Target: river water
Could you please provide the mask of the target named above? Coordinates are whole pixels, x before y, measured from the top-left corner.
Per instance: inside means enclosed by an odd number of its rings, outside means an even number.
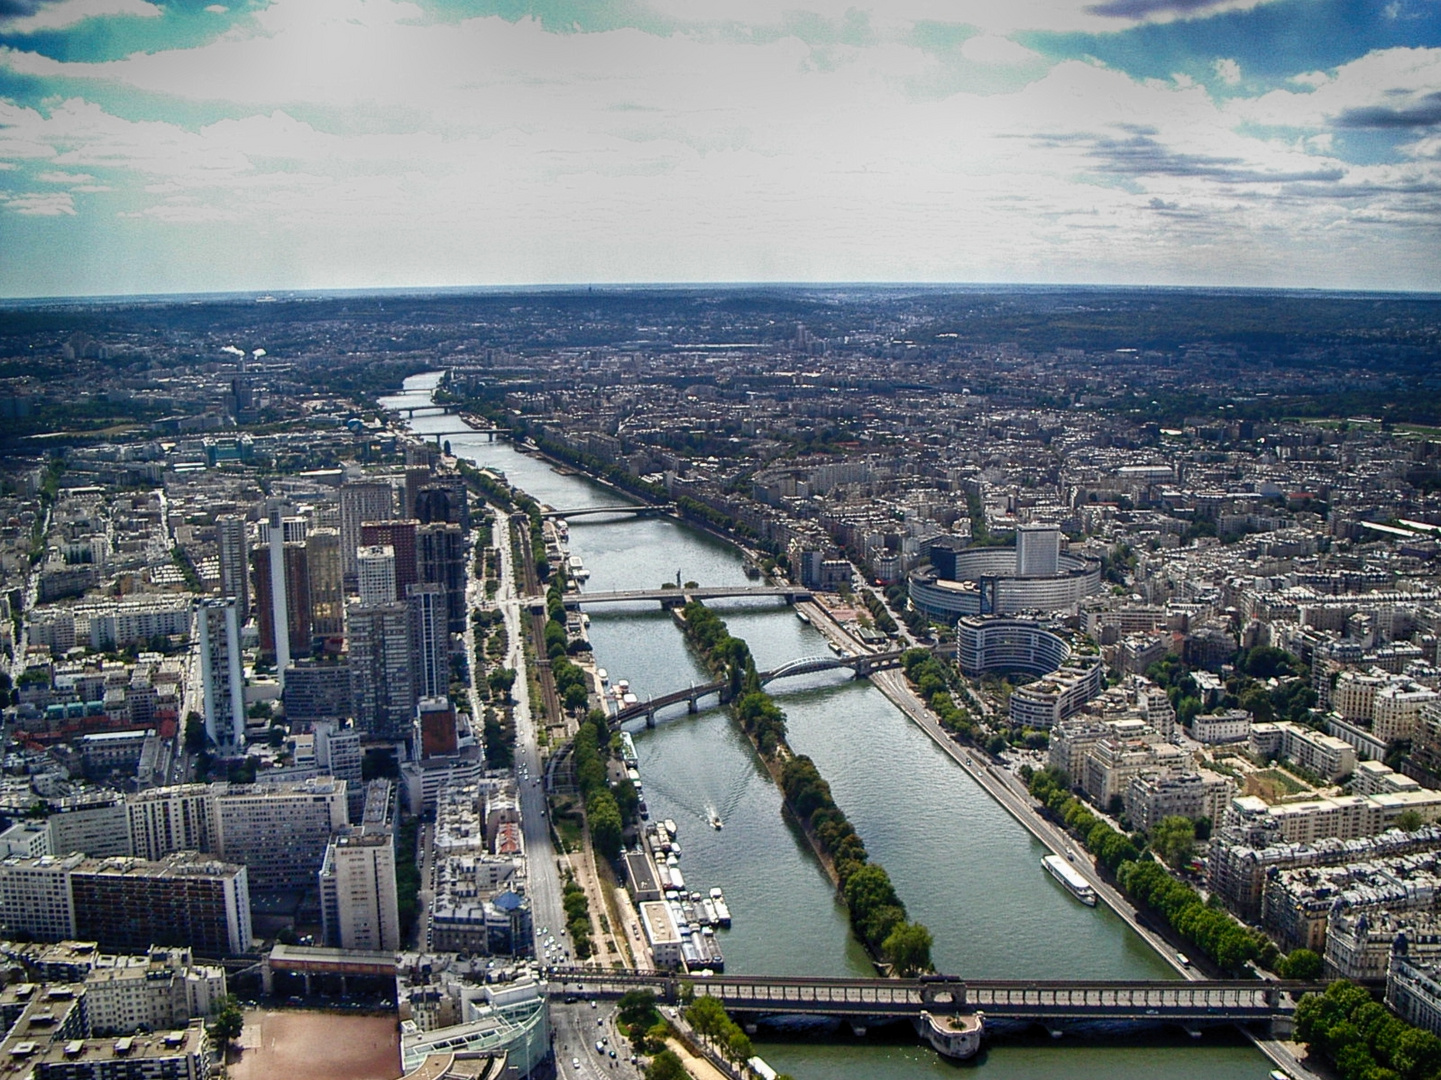
[[[1039,865],[1045,849],[877,690],[838,671],[777,682],[770,689],[786,712],[792,748],[812,757],[875,860],[886,867],[911,917],[930,927],[937,970],[978,978],[1170,978],[1175,972],[1105,907],[1087,908],[1072,899]],[[844,908],[795,827],[783,815],[780,795],[739,731],[718,707],[687,715],[683,704],[662,716],[655,729],[634,732],[642,779],[652,817],[678,822],[686,880],[692,890],[723,886],[735,925],[720,934],[728,972],[765,974],[870,975],[874,971],[850,934]],[[1064,1077],[1103,1080],[1260,1080],[1269,1063],[1239,1036],[1215,1032],[1197,1042],[1159,1032],[1153,1039],[1007,1038],[991,1044],[976,1065],[988,1080]],[[570,518],[570,549],[591,572],[588,591],[653,587],[678,579],[716,586],[746,583],[741,556],[732,546],[669,518]],[[590,612],[590,636],[598,663],[643,699],[710,679],[668,616],[649,605],[600,607]],[[757,1050],[774,1066],[803,1080],[886,1080],[951,1074],[955,1069],[907,1037],[857,1039],[842,1030],[760,1037]],[[558,473],[547,463],[487,437],[448,434],[454,453],[494,469],[539,500],[561,510],[626,501],[583,477]],[[777,601],[716,602],[732,633],[747,641],[761,670],[827,651],[824,638]],[[404,394],[382,400],[387,407],[425,403],[438,375],[409,378]],[[415,418],[416,434],[456,429],[455,417]],[[707,824],[713,811],[725,822],[720,832]]]

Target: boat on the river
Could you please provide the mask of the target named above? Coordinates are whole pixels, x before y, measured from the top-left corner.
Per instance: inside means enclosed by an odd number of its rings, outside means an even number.
[[[716,924],[725,927],[731,926],[731,913],[724,898],[722,890],[718,887],[713,887],[710,891],[710,902],[714,908]]]
[[[1042,863],[1045,869],[1077,899],[1088,906],[1096,906],[1097,896],[1091,884],[1066,860],[1058,855],[1051,854],[1044,857]]]
[[[710,816],[710,823],[713,829],[719,831],[723,828],[723,824],[722,820],[718,814],[713,812]]]
[[[803,623],[809,625],[811,620],[808,614],[796,607],[795,611],[796,617]]]

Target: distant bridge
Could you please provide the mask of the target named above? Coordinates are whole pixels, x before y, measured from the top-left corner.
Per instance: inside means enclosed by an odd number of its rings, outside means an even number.
[[[430,430],[414,433],[428,439],[441,436],[451,437],[467,435],[483,435],[491,437],[509,437],[512,433],[510,429],[495,427],[477,427],[468,425],[460,428],[440,430]]]
[[[828,670],[851,668],[857,678],[864,678],[876,671],[900,666],[906,650],[896,650],[891,652],[848,656],[817,656],[798,659],[772,670],[758,673],[762,686],[779,679]],[[723,701],[730,684],[726,679],[693,686],[620,708],[611,718],[613,722],[620,723],[642,716],[646,717],[648,725],[653,726],[656,711],[685,701],[690,712],[697,712],[700,700],[713,694]]]
[[[392,411],[399,413],[403,412],[407,417],[413,418],[417,416],[439,416],[456,414],[460,412],[460,405],[428,403],[414,406],[397,406]]]
[[[592,515],[608,514],[643,515],[674,511],[674,504],[623,504],[619,505],[585,507],[559,510],[555,509],[544,510],[540,513],[542,518],[568,518]]]
[[[800,586],[742,586],[652,589],[579,593],[567,594],[564,598],[565,606],[571,610],[600,604],[651,601],[657,601],[667,607],[679,607],[692,600],[709,600],[736,597],[768,597],[784,599],[788,604],[812,598],[811,590]]]
[[[650,989],[666,1002],[678,1003],[683,981],[695,994],[717,998],[727,1011],[761,1015],[821,1015],[833,1017],[917,1018],[923,1010],[935,1013],[982,1011],[989,1018],[1008,1018],[1052,1023],[1087,1020],[1119,1020],[1181,1023],[1248,1023],[1290,1016],[1300,995],[1317,987],[1308,983],[1246,980],[985,980],[932,976],[908,979],[788,977],[716,975],[704,977],[657,972],[557,968],[550,971],[550,983],[561,993],[581,988],[597,997],[616,998],[633,989]]]

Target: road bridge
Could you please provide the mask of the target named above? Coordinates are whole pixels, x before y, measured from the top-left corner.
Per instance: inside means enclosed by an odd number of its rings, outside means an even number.
[[[989,1018],[1006,1018],[1055,1024],[1088,1020],[1119,1020],[1186,1024],[1263,1022],[1290,1015],[1300,994],[1317,987],[1306,983],[1246,980],[993,980],[929,976],[911,979],[788,977],[717,975],[702,977],[674,973],[557,968],[549,973],[552,988],[562,993],[581,992],[603,998],[616,998],[633,989],[650,989],[663,1001],[678,1003],[683,982],[697,995],[716,997],[729,1012],[759,1015],[814,1015],[859,1018],[918,1018],[921,1012],[950,1013],[981,1011]]]
[[[495,427],[477,427],[468,425],[452,429],[436,430],[430,430],[415,433],[427,439],[440,436],[450,437],[466,435],[482,435],[490,437],[509,437],[512,433],[510,429]]]
[[[417,416],[434,416],[453,415],[460,412],[460,405],[428,403],[414,406],[397,406],[392,411],[399,413],[403,413],[408,417],[413,418]]]
[[[776,669],[758,673],[762,685],[785,678],[840,668],[853,669],[856,678],[864,678],[876,671],[900,666],[906,650],[896,650],[885,653],[807,657],[792,661]],[[724,702],[729,683],[726,679],[689,687],[621,708],[613,715],[612,720],[617,723],[643,716],[647,718],[647,726],[654,727],[655,712],[668,706],[685,702],[692,713],[697,712],[700,700],[714,694]]]
[[[627,504],[604,506],[595,506],[567,509],[548,509],[541,512],[541,518],[569,518],[594,515],[607,514],[644,516],[648,514],[667,513],[674,510],[674,504]]]
[[[657,601],[664,607],[679,607],[692,600],[702,601],[738,597],[779,598],[791,603],[812,598],[812,590],[799,586],[741,586],[625,590],[621,591],[574,593],[564,596],[565,606],[570,609],[614,603]]]

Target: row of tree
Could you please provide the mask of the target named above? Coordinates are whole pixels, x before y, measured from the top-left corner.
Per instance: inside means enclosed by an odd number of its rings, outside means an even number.
[[[901,613],[902,620],[915,637],[922,638],[930,631],[930,619],[922,612],[910,605],[906,587],[900,583],[885,588],[885,597],[891,608]]]
[[[859,594],[872,616],[878,630],[889,635],[897,632],[898,628],[897,624],[887,608],[884,602],[869,589],[862,589]]]
[[[717,998],[703,995],[698,997],[685,1009],[684,1016],[694,1031],[701,1036],[725,1058],[734,1064],[743,1063],[755,1054],[751,1041],[742,1028],[731,1019]]]
[[[1277,950],[1265,935],[1238,922],[1221,908],[1208,905],[1194,888],[1172,876],[1161,863],[1150,859],[1137,859],[1123,864],[1117,871],[1117,881],[1133,901],[1154,911],[1224,970],[1240,974],[1250,962],[1269,967],[1277,962]]]
[[[1330,984],[1324,993],[1308,994],[1299,1001],[1295,1015],[1295,1037],[1312,1051],[1328,1056],[1343,1080],[1435,1080],[1441,1076],[1441,1039],[1429,1032],[1411,1025],[1393,1015],[1364,989],[1343,979]]]
[[[488,502],[506,512],[513,510],[512,492],[506,481],[485,470],[480,469],[463,460],[458,460],[457,465],[458,471],[468,485]]]
[[[967,739],[974,738],[977,728],[969,712],[957,706],[950,692],[947,669],[927,648],[908,649],[902,659],[903,669],[909,681],[946,729]]]
[[[1195,889],[1172,876],[1161,863],[1142,857],[1144,838],[1120,833],[1070,793],[1068,779],[1062,770],[1051,768],[1031,774],[1027,783],[1032,794],[1044,804],[1048,813],[1067,827],[1090,853],[1115,876],[1118,884],[1136,904],[1150,908],[1222,969],[1240,974],[1250,961],[1270,966],[1277,958],[1276,948],[1264,935],[1236,921],[1221,908],[1209,906]]]
[[[833,798],[830,788],[810,758],[793,754],[785,741],[785,714],[762,686],[746,642],[730,635],[723,620],[700,602],[691,601],[684,610],[687,636],[716,675],[727,678],[738,694],[731,702],[732,713],[751,737],[764,758],[781,762],[779,782],[787,804],[834,866],[856,936],[902,976],[930,969],[931,935],[925,926],[907,921],[906,912],[884,868],[869,863],[865,845]]]
[[[587,959],[592,954],[591,926],[588,898],[584,889],[574,881],[574,877],[567,877],[563,889],[563,906],[566,914],[567,928],[575,945],[577,959]]]
[[[1097,859],[1114,874],[1124,862],[1139,858],[1141,845],[1138,838],[1134,839],[1118,831],[1091,811],[1082,801],[1071,794],[1068,777],[1063,770],[1051,767],[1026,777],[1030,793],[1044,804],[1050,814],[1065,825]]]
[[[580,725],[572,745],[573,762],[593,845],[606,859],[613,860],[619,857],[622,847],[623,824],[620,808],[609,786],[607,776],[607,756],[609,745],[609,734],[604,714],[594,710]]]

